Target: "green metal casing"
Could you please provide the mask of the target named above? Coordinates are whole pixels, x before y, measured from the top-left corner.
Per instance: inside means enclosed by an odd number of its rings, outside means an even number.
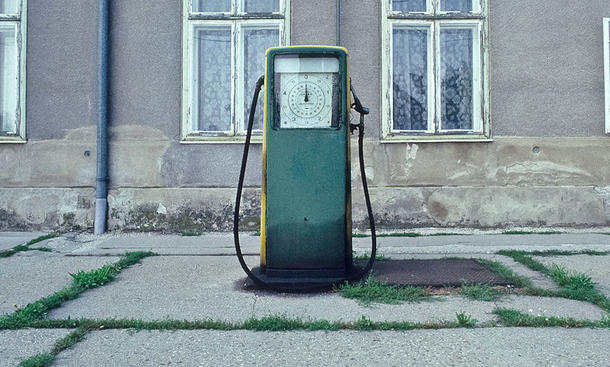
[[[338,47],[314,46],[278,47],[267,50],[265,77],[265,106],[263,138],[263,191],[261,227],[261,268],[270,276],[301,276],[322,277],[343,276],[348,272],[352,262],[351,225],[351,187],[349,129],[348,116],[350,103],[349,96],[348,54],[346,49]],[[339,126],[332,128],[287,129],[274,127],[275,101],[274,60],[277,55],[296,55],[303,57],[331,56],[339,59]]]

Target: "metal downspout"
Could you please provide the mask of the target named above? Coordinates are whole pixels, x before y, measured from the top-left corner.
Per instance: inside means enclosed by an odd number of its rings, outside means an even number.
[[[96,162],[97,166],[96,183],[96,208],[94,226],[94,231],[95,235],[104,234],[106,227],[108,183],[108,88],[109,82],[108,78],[109,48],[109,12],[110,0],[99,0],[98,41],[98,53],[99,57],[98,74],[98,94],[99,98],[98,107],[97,140],[97,151]]]
[[[337,0],[336,3],[336,45],[339,46],[341,45],[341,0]]]

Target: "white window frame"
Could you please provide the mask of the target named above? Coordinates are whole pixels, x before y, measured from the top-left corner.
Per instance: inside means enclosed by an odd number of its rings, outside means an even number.
[[[244,0],[231,0],[232,12],[216,13],[191,12],[193,0],[183,0],[183,83],[182,107],[181,143],[242,143],[245,139],[244,119],[245,100],[250,100],[252,91],[245,91],[243,87],[245,83],[244,51],[244,29],[252,27],[259,29],[270,28],[279,29],[279,45],[289,45],[290,35],[290,0],[280,0],[280,12],[260,14],[247,14],[241,10],[245,9]],[[232,43],[231,58],[231,113],[230,130],[224,131],[201,131],[192,129],[193,122],[198,120],[194,86],[195,70],[196,66],[194,54],[196,50],[196,44],[193,35],[197,26],[215,27],[224,26],[230,26]],[[262,142],[260,135],[262,131],[254,131],[253,142]],[[259,102],[258,109],[263,110],[263,104]]]
[[[0,15],[0,25],[12,25],[16,28],[17,58],[18,56],[17,65],[18,69],[17,73],[18,79],[17,86],[18,90],[17,97],[16,131],[13,133],[0,133],[0,143],[26,143],[26,76],[26,43],[27,39],[26,35],[27,25],[27,0],[17,0],[17,13],[9,15]]]
[[[606,134],[610,134],[610,18],[604,18],[604,76],[605,74],[604,82],[604,88],[606,96]]]
[[[431,142],[444,141],[491,141],[490,136],[488,50],[487,44],[488,22],[487,0],[473,0],[473,11],[467,13],[440,11],[440,0],[427,0],[427,8],[425,12],[415,12],[405,13],[392,10],[392,0],[382,0],[381,4],[382,18],[382,68],[381,72],[382,90],[382,142],[390,143],[394,142],[427,141]],[[393,120],[393,31],[394,27],[428,27],[428,84],[428,126],[426,130],[395,130]],[[440,68],[440,29],[446,26],[454,27],[475,28],[473,44],[480,47],[473,47],[473,128],[466,130],[442,130],[440,118],[441,111]],[[434,9],[438,9],[435,14]]]

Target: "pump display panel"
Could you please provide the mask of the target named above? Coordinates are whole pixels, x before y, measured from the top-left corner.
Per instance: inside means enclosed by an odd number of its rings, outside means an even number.
[[[275,101],[275,118],[274,127],[284,129],[331,128],[337,128],[339,124],[339,60],[335,57],[301,57],[293,55],[278,56],[274,59]]]

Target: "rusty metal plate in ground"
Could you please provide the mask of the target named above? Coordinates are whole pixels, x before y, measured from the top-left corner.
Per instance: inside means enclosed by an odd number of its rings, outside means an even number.
[[[376,279],[388,284],[395,285],[432,286],[432,287],[453,286],[459,286],[465,283],[480,283],[494,285],[508,285],[513,284],[508,280],[503,278],[495,274],[484,265],[472,259],[447,259],[417,260],[414,259],[410,260],[384,260],[376,261],[374,265],[372,274]]]

